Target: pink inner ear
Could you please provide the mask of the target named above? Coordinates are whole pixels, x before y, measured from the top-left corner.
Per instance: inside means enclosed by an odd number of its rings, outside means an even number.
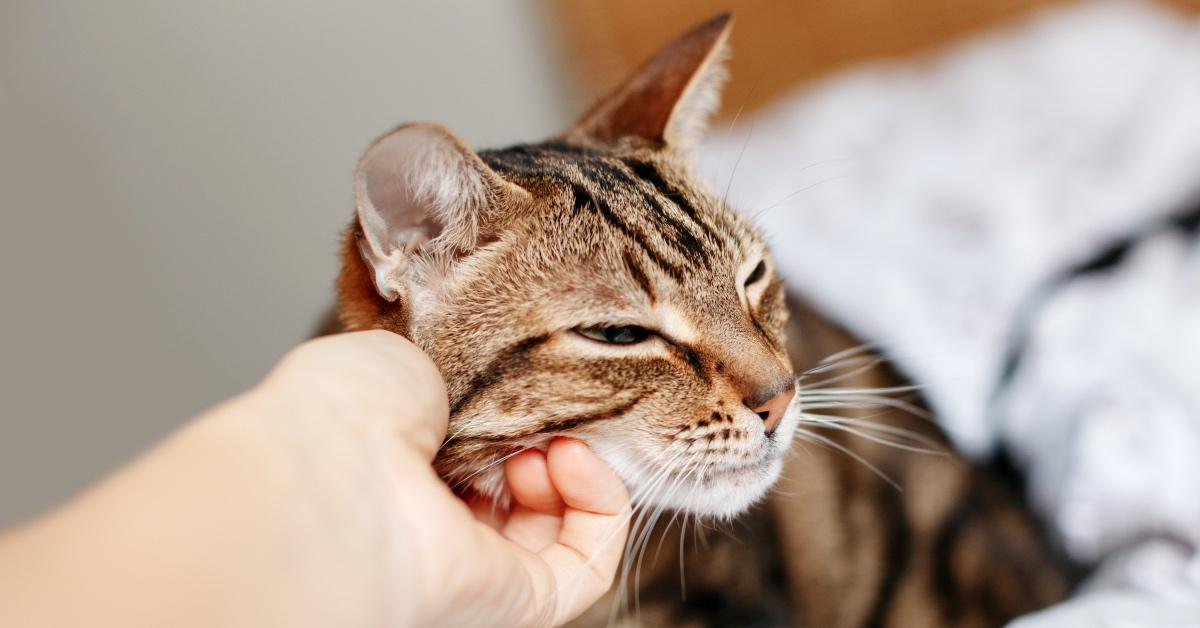
[[[633,136],[686,149],[693,142],[717,104],[724,71],[721,63],[731,24],[730,14],[723,14],[694,28],[663,47],[625,82],[588,112],[572,132],[603,141],[611,141],[627,136]]]
[[[429,168],[429,153],[437,150],[438,139],[422,129],[412,128],[396,132],[382,140],[369,150],[361,167],[362,180],[365,186],[366,199],[360,199],[360,214],[365,234],[377,252],[385,254],[397,249],[408,255],[422,244],[440,233],[443,227],[433,219],[431,203],[424,193],[431,185],[422,179],[450,174]]]
[[[360,249],[364,259],[373,269],[377,289],[384,298],[393,299],[404,290],[413,257],[434,247],[437,254],[451,258],[466,254],[477,248],[481,233],[482,213],[490,202],[496,202],[504,193],[513,198],[514,189],[489,170],[479,157],[445,128],[432,124],[412,124],[401,127],[377,141],[365,154],[355,175],[355,194],[357,215],[363,238]]]

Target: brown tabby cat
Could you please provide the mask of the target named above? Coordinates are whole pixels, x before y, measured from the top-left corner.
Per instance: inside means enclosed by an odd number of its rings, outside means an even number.
[[[411,339],[433,357],[447,383],[452,411],[449,435],[434,464],[455,488],[505,500],[501,463],[507,456],[564,434],[586,441],[626,481],[639,512],[622,583],[578,623],[604,625],[624,600],[637,604],[621,620],[645,625],[992,626],[1063,598],[1068,581],[1039,538],[1018,499],[950,453],[931,454],[912,444],[949,446],[935,426],[910,414],[910,405],[864,391],[902,387],[904,382],[829,321],[800,303],[785,304],[782,282],[758,232],[692,175],[688,156],[718,98],[729,18],[721,15],[669,44],[565,133],[541,143],[475,153],[443,127],[431,124],[403,125],[369,147],[355,175],[356,218],[344,240],[339,309],[343,329],[387,328]],[[835,389],[810,379],[839,379],[825,357],[839,352],[850,366]],[[716,532],[704,524],[738,516],[738,529]],[[796,434],[804,450],[789,457]],[[779,492],[767,494],[782,474]]]

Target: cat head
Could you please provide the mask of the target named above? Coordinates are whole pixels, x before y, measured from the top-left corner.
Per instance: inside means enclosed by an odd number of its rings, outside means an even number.
[[[760,234],[692,175],[689,155],[718,99],[729,19],[723,15],[696,28],[669,44],[565,133],[541,143],[475,153],[443,127],[431,124],[404,125],[376,141],[363,156],[354,179],[357,218],[347,232],[339,281],[340,314],[347,329],[386,328],[408,337],[430,355],[446,380],[451,406],[449,435],[434,465],[452,485],[503,499],[502,459],[522,449],[543,446],[557,434],[584,440],[620,474],[637,502],[723,517],[736,514],[761,497],[777,477],[797,421],[793,375],[784,346],[785,307],[781,282]]]

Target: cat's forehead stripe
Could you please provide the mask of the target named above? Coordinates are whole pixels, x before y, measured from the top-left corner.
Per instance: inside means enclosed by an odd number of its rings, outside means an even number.
[[[683,212],[685,216],[711,240],[715,242],[721,241],[714,228],[707,223],[681,190],[666,181],[659,169],[656,165],[648,161],[637,159],[627,158],[620,160],[640,178],[648,183],[662,196],[668,199]]]
[[[567,188],[573,193],[574,210],[594,214],[642,251],[646,260],[678,284],[685,284],[693,270],[710,268],[714,257],[727,257],[729,248],[736,248],[745,235],[736,233],[736,226],[697,209],[682,188],[671,183],[657,164],[648,159],[617,155],[591,148],[554,141],[535,145],[520,145],[505,149],[480,152],[481,158],[500,174],[518,180],[540,181]],[[632,278],[645,289],[645,270],[639,275],[631,269]]]
[[[652,284],[634,255],[626,248],[622,253],[623,260],[628,271],[633,278],[635,282],[647,296],[649,301],[652,305],[656,302],[657,296]]]
[[[668,208],[672,203],[663,204],[662,198],[651,192],[627,171],[627,167],[620,162],[599,159],[582,161],[579,165],[581,172],[596,185],[608,191],[617,191],[634,195],[641,203],[635,205],[649,210],[650,222],[656,227],[664,242],[676,251],[678,255],[693,264],[704,264],[709,253],[701,235],[695,232],[681,221],[674,218]]]
[[[685,279],[685,273],[680,267],[668,260],[654,247],[650,244],[642,233],[614,212],[604,199],[595,197],[586,187],[576,183],[572,185],[572,191],[574,195],[574,207],[577,212],[590,210],[621,233],[629,240],[638,245],[652,262],[661,270],[678,283],[683,283]]]

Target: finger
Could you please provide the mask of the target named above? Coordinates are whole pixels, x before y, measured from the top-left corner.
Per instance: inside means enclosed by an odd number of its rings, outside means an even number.
[[[555,622],[564,622],[576,616],[592,604],[610,588],[620,561],[629,525],[630,505],[626,488],[615,472],[582,442],[561,438],[552,442],[548,448],[547,461],[550,479],[566,506],[557,540],[538,554],[551,569],[557,592],[558,605]]]
[[[531,449],[522,452],[514,456],[507,461],[504,468],[509,488],[516,503],[534,511],[547,514],[561,515],[566,505],[550,479],[546,456],[540,451]]]
[[[510,458],[505,465],[505,473],[513,500],[512,508],[507,523],[502,530],[504,536],[528,550],[538,552],[554,542],[561,527],[562,515],[565,505],[550,479],[545,454],[536,450],[528,450]]]

